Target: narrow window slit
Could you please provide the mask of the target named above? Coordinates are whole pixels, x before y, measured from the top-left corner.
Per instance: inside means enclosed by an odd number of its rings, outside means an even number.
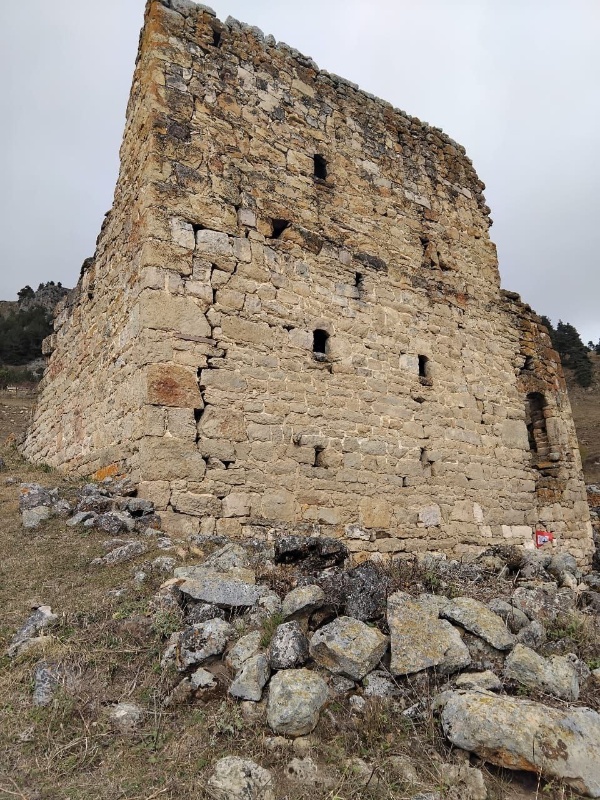
[[[272,235],[270,238],[274,239],[278,239],[282,234],[291,224],[289,220],[279,219],[271,219],[272,227]]]
[[[529,355],[525,357],[525,361],[521,369],[521,373],[533,371],[534,367],[534,361],[533,357]]]
[[[432,386],[433,384],[431,373],[431,369],[430,360],[424,355],[418,355],[418,362],[419,378],[421,385],[426,386]]]
[[[325,448],[322,446],[316,446],[315,449],[314,467],[323,467],[324,465],[322,462],[322,454]]]
[[[327,353],[327,343],[330,335],[324,330],[320,329],[313,330],[313,352],[315,357],[323,359]]]
[[[355,275],[355,279],[354,283],[355,287],[359,289],[359,290],[363,288],[363,283],[364,277],[362,273],[356,271]]]
[[[217,30],[213,30],[213,44],[216,48],[220,48],[222,43],[222,37],[221,33]]]
[[[314,177],[318,179],[325,180],[327,177],[327,161],[322,155],[316,154],[314,156]]]

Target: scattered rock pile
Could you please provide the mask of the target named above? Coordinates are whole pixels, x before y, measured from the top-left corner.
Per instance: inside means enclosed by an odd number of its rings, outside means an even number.
[[[575,702],[591,671],[572,654],[544,657],[535,651],[545,639],[545,628],[563,608],[573,608],[576,596],[584,597],[589,588],[569,556],[489,552],[482,557],[482,563],[494,562],[497,571],[513,571],[517,585],[511,597],[496,598],[487,604],[468,596],[451,597],[423,592],[418,595],[392,588],[390,577],[371,562],[345,572],[341,566],[342,542],[284,537],[275,543],[272,564],[262,563],[263,572],[273,577],[282,563],[298,584],[281,598],[267,584],[258,584],[250,553],[238,544],[227,544],[199,565],[178,568],[165,593],[184,610],[184,627],[172,636],[162,664],[173,663],[183,675],[187,697],[201,697],[224,678],[214,667],[224,659],[233,676],[226,689],[231,696],[266,707],[266,723],[276,735],[291,737],[306,736],[316,727],[321,712],[335,696],[347,696],[358,713],[372,697],[394,702],[402,714],[412,718],[429,712],[428,701],[407,705],[407,680],[433,670],[438,680],[448,680],[434,706],[441,712],[444,732],[450,741],[494,763],[559,777],[590,796],[600,796],[600,787],[590,753],[600,754],[600,716],[590,709],[561,710],[553,707],[553,698]],[[561,740],[565,747],[558,760],[534,756],[529,751],[555,752]],[[465,566],[439,561],[441,575],[463,570]],[[471,577],[483,574],[481,565],[473,564],[467,568]],[[257,613],[267,597],[271,616]],[[530,692],[550,705],[520,697]],[[561,733],[570,726],[574,732],[568,740]],[[519,696],[502,693],[516,691]]]
[[[439,712],[444,735],[451,743],[492,763],[559,778],[590,797],[600,797],[600,716],[591,709],[574,706],[588,683],[599,679],[562,641],[561,649],[549,650],[547,634],[559,615],[582,604],[588,614],[596,614],[600,573],[582,576],[573,557],[495,548],[467,565],[428,555],[422,561],[426,573],[434,573],[437,594],[369,561],[348,569],[350,557],[342,541],[320,537],[281,536],[270,543],[224,543],[198,564],[177,566],[174,558],[163,558],[155,571],[171,575],[151,601],[151,613],[156,617],[168,613],[179,627],[169,638],[161,660],[162,668],[177,676],[168,704],[207,700],[224,691],[241,703],[245,714],[257,716],[283,742],[310,734],[333,699],[346,698],[353,714],[363,715],[372,701],[392,704],[394,712],[412,721]],[[125,531],[136,536],[106,540],[106,555],[91,563],[107,567],[146,553],[145,535],[162,536],[152,504],[134,497],[127,482],[112,482],[107,485],[82,487],[72,508],[57,493],[29,483],[21,486],[23,525],[58,514],[69,517],[66,525],[94,527],[113,536]],[[233,756],[217,761],[207,787],[213,798],[274,798],[272,776],[256,763]],[[33,646],[57,619],[48,606],[39,606],[13,638],[7,653],[12,659]],[[58,686],[73,679],[57,661],[39,660],[35,666],[33,704],[48,705]],[[512,577],[512,591],[494,598],[455,593],[456,583],[473,588],[493,573]],[[122,702],[108,712],[113,729],[124,734],[134,732],[145,716],[144,708]],[[445,765],[450,782],[471,781],[463,797],[486,798],[483,782],[455,765]],[[288,770],[308,783],[322,781],[316,765],[303,753]],[[377,784],[374,768],[360,759],[352,759],[351,769],[373,789]],[[414,683],[440,689],[436,698],[426,690],[415,702]],[[215,544],[206,536],[204,549]]]

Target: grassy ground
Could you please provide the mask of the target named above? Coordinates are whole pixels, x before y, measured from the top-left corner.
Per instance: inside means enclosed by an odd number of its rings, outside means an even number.
[[[308,751],[331,779],[327,789],[286,781],[286,764],[297,754],[290,744],[273,750],[264,721],[264,703],[255,707],[251,717],[240,704],[228,698],[223,684],[204,702],[164,702],[178,681],[174,672],[160,669],[159,660],[172,625],[167,616],[158,625],[148,613],[149,603],[162,578],[154,577],[137,588],[131,578],[136,565],[165,551],[150,552],[129,563],[111,568],[90,567],[91,559],[103,554],[102,541],[110,537],[98,531],[67,528],[62,520],[52,519],[35,531],[23,529],[18,510],[18,481],[35,481],[49,487],[59,486],[64,497],[73,497],[78,484],[22,461],[11,443],[27,422],[31,400],[0,394],[0,454],[7,464],[0,476],[0,652],[4,652],[14,632],[30,614],[33,604],[50,604],[60,620],[42,650],[31,651],[11,661],[5,655],[0,661],[0,797],[34,800],[202,800],[207,777],[216,758],[229,754],[253,758],[277,776],[277,800],[350,800],[371,796],[370,789],[361,788],[356,773],[345,764],[347,757],[358,756],[377,766],[371,785],[378,783],[382,800],[407,800],[419,792],[439,790],[444,797],[463,800],[440,782],[439,764],[454,758],[442,740],[437,723],[431,716],[414,724],[384,704],[374,704],[363,718],[352,714],[346,701],[331,703],[309,740]],[[540,785],[535,776],[487,771],[490,800],[571,797],[562,787]],[[61,690],[50,707],[36,710],[31,703],[33,666],[40,658],[67,664],[75,683]],[[146,710],[145,722],[134,734],[122,735],[111,729],[106,712],[119,701],[135,702]],[[420,785],[410,788],[384,766],[389,755],[411,755],[418,769]],[[435,691],[435,686],[418,678],[414,684],[414,700]],[[194,553],[181,542],[177,550],[178,560],[194,559]],[[110,592],[118,587],[126,590],[118,596]]]

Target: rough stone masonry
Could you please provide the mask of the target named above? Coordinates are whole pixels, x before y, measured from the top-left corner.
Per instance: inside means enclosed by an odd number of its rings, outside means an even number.
[[[585,566],[593,546],[576,436],[559,359],[539,318],[514,294],[502,291],[482,185],[463,149],[442,132],[318,68],[310,58],[236,20],[218,21],[211,9],[183,0],[149,0],[129,104],[114,204],[103,225],[94,257],[85,261],[79,283],[60,308],[54,333],[45,344],[49,361],[37,410],[22,450],[26,457],[71,473],[101,477],[126,471],[140,486],[140,496],[153,500],[167,530],[224,534],[233,537],[265,535],[272,529],[344,537],[351,551],[387,554],[437,549],[460,557],[500,542],[532,547],[535,528],[545,528]]]

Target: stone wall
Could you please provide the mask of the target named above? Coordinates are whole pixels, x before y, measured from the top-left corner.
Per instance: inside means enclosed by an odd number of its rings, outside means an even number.
[[[265,535],[272,527],[345,536],[352,550],[385,554],[435,548],[460,556],[500,542],[532,546],[533,529],[546,525],[584,563],[591,557],[592,541],[576,439],[560,364],[537,317],[513,295],[502,293],[483,187],[463,149],[443,133],[317,68],[311,60],[236,20],[218,21],[210,10],[183,0],[149,1],[130,104],[115,205],[100,236],[97,252],[59,319],[40,405],[24,448],[25,455],[80,474],[127,469],[156,504],[167,527],[189,533],[215,531],[232,536]]]

